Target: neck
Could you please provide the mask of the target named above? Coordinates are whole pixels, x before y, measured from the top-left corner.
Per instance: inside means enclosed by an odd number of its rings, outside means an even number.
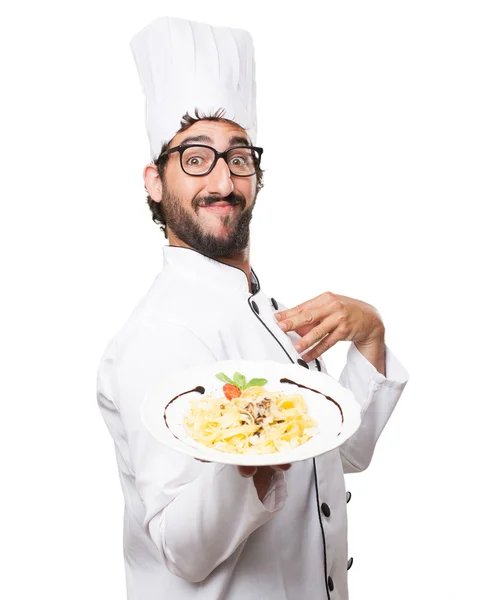
[[[252,292],[250,258],[250,246],[249,245],[242,251],[235,254],[231,257],[214,257],[218,262],[239,268],[245,272],[248,282],[250,294]],[[181,240],[170,231],[168,238],[168,244],[171,246],[177,246],[196,250]]]

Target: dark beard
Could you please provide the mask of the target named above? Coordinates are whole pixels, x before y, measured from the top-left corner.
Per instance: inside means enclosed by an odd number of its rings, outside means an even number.
[[[212,258],[231,258],[236,254],[244,250],[248,245],[250,236],[249,225],[252,218],[252,214],[256,199],[256,196],[251,207],[244,209],[245,203],[244,196],[234,193],[220,200],[240,204],[242,209],[239,218],[235,215],[225,215],[222,222],[227,225],[233,218],[238,220],[232,228],[227,238],[221,238],[203,232],[197,221],[182,207],[178,198],[163,185],[163,196],[162,201],[168,229],[172,230],[178,238],[192,248]],[[197,212],[199,200],[209,206],[219,199],[213,196],[194,200],[193,207]]]

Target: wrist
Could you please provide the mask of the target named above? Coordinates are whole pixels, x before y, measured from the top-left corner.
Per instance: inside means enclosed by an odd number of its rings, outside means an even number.
[[[354,341],[355,345],[363,347],[378,346],[385,345],[385,326],[381,323],[374,327],[369,335],[363,339]]]
[[[258,468],[257,473],[253,477],[253,481],[260,501],[264,501],[263,500],[270,486],[275,473],[275,471],[269,467]]]
[[[384,334],[384,330],[367,339],[359,341],[354,343],[357,349],[375,368],[378,372],[385,376],[386,376],[386,347]]]

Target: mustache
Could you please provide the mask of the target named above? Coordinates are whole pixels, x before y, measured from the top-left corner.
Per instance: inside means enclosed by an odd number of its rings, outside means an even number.
[[[200,206],[210,206],[217,202],[226,202],[231,205],[235,205],[240,204],[243,209],[246,204],[245,198],[241,195],[233,192],[225,197],[211,196],[207,196],[200,198],[196,198],[193,202],[194,207],[196,208]]]

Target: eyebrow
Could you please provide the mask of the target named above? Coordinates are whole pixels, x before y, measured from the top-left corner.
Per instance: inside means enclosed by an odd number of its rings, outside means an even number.
[[[180,141],[180,145],[184,145],[189,144],[193,142],[198,142],[202,143],[213,144],[213,140],[209,136],[203,135],[196,136],[191,136],[187,137]],[[246,137],[242,136],[231,136],[228,143],[232,146],[242,144],[246,145],[250,145],[249,141]]]
[[[229,144],[232,145],[240,145],[238,144],[250,145],[250,143],[248,139],[243,136],[231,136],[229,140]]]
[[[212,144],[213,140],[208,136],[204,135],[199,135],[197,136],[193,136],[187,137],[181,141],[180,140],[180,145],[188,144],[192,142],[202,142]]]

